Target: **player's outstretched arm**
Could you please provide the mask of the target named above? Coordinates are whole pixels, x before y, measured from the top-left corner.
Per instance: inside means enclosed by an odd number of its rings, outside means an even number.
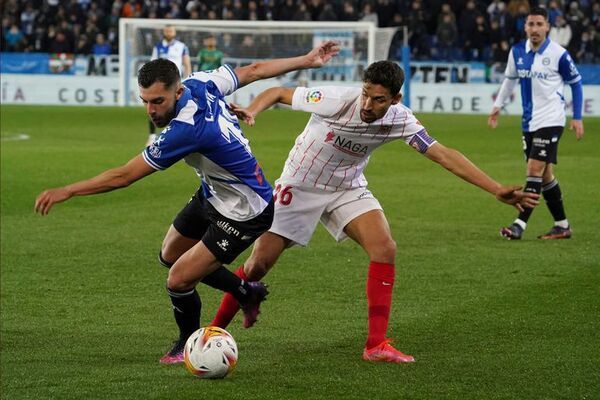
[[[312,68],[319,68],[328,62],[331,58],[339,53],[340,49],[338,42],[332,41],[326,41],[313,49],[305,55],[291,58],[277,59],[253,63],[247,66],[239,67],[235,69],[235,73],[239,81],[239,87],[241,87],[258,80],[277,76],[291,71]]]
[[[53,205],[67,200],[74,196],[83,196],[106,192],[128,186],[138,180],[156,171],[146,163],[141,155],[134,158],[124,165],[116,168],[110,169],[92,178],[74,183],[63,187],[45,190],[36,198],[34,211],[43,215],[47,215]]]
[[[439,164],[457,176],[470,183],[481,188],[494,195],[500,201],[515,206],[520,212],[525,207],[532,208],[539,204],[539,195],[537,194],[522,192],[520,186],[504,186],[494,180],[481,170],[461,153],[454,149],[446,147],[438,142],[434,144],[425,152],[425,156]]]
[[[253,126],[255,123],[255,117],[261,112],[269,108],[275,104],[279,103],[291,105],[295,89],[296,88],[278,87],[270,88],[262,92],[257,96],[254,99],[248,107],[244,108],[232,102],[229,106],[239,119],[243,120],[248,125]]]

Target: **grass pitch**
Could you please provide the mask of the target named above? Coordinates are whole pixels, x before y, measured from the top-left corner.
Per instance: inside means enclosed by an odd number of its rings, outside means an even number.
[[[400,349],[417,358],[413,365],[366,364],[360,358],[366,334],[366,256],[351,242],[338,244],[320,227],[308,248],[289,250],[266,280],[272,290],[256,328],[244,330],[238,317],[230,327],[240,349],[239,367],[223,381],[204,381],[194,378],[181,366],[160,366],[157,361],[177,334],[164,286],[167,272],[155,260],[166,228],[199,184],[195,175],[183,163],[149,177],[127,189],[101,195],[75,198],[54,208],[47,218],[33,214],[34,199],[41,190],[90,177],[110,167],[122,164],[141,151],[146,137],[146,120],[141,108],[1,107],[1,398],[12,399],[455,399],[591,399],[600,397],[600,194],[599,119],[586,119],[586,138],[578,144],[568,130],[561,141],[557,171],[574,234],[572,241],[542,242],[534,238],[551,227],[551,217],[544,205],[535,210],[523,241],[511,243],[500,238],[497,230],[514,219],[516,211],[460,180],[398,141],[376,151],[366,172],[370,187],[383,205],[398,244],[397,278],[389,333]],[[486,129],[484,116],[419,115],[432,136],[462,152],[500,182],[521,184],[524,178],[518,118],[503,117],[496,132]],[[254,129],[244,129],[271,182],[278,176],[288,152],[308,115],[275,109],[262,115]],[[200,285],[204,325],[211,320],[221,295],[214,290]]]

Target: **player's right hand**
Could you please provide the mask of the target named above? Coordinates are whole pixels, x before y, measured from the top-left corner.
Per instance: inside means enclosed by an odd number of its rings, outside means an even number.
[[[69,191],[64,188],[57,188],[53,189],[50,189],[43,192],[37,197],[35,204],[34,211],[43,215],[47,215],[54,204],[62,202],[68,200],[72,195]]]
[[[533,208],[539,204],[540,195],[535,193],[527,192],[522,191],[522,186],[516,185],[511,186],[502,186],[496,193],[496,198],[500,201],[507,204],[512,205],[516,208],[521,212],[523,212],[525,208]]]
[[[255,124],[255,119],[253,114],[246,108],[244,108],[239,105],[234,103],[230,103],[229,106],[230,110],[238,117],[236,118],[243,120],[246,124],[250,126],[254,126]]]
[[[317,47],[313,48],[306,56],[308,65],[307,64],[306,68],[318,68],[322,66],[328,62],[333,57],[339,53],[341,48],[339,42],[331,40],[329,40],[322,43]]]
[[[488,117],[488,126],[494,129],[497,127],[498,121],[498,117],[500,112],[500,108],[498,107],[493,107],[492,111],[491,112]]]

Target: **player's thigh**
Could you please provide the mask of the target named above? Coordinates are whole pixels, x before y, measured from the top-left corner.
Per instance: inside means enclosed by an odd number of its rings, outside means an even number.
[[[207,247],[200,241],[178,258],[178,259],[170,269],[167,284],[168,288],[174,290],[187,290],[192,288],[206,276],[218,268],[222,264]]]
[[[275,187],[279,189],[275,198],[275,213],[273,223],[269,231],[282,237],[288,240],[290,245],[296,245],[306,246],[309,242],[315,230],[320,218],[328,204],[337,196],[336,192],[332,192],[292,186],[278,180]]]
[[[396,244],[392,237],[390,228],[387,220],[382,210],[374,209],[360,215],[349,222],[344,229],[346,234],[363,248],[367,253],[371,261],[393,264],[395,262],[396,250]]]
[[[176,216],[165,237],[161,249],[162,256],[165,261],[173,263],[184,253],[201,240],[209,226],[210,222],[206,202],[201,192],[197,191],[190,200]]]
[[[525,154],[528,160],[536,160],[548,164],[557,164],[557,156],[559,143],[564,127],[560,126],[549,127],[541,128],[536,131],[527,133],[524,134]]]
[[[275,233],[269,232],[264,232],[257,240],[254,244],[251,255],[244,263],[244,271],[249,280],[253,281],[262,279],[276,262],[285,249],[291,245],[292,241]]]

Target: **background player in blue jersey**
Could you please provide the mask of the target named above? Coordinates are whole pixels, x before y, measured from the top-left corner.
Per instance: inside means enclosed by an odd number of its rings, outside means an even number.
[[[180,71],[180,75],[184,78],[189,76],[192,72],[191,61],[187,45],[181,41],[176,39],[176,28],[172,25],[167,25],[162,29],[163,39],[154,46],[152,52],[151,61],[160,58],[165,58],[175,63]],[[149,136],[146,144],[149,145],[156,139],[155,127],[151,120],[149,122]]]
[[[227,65],[209,73],[197,72],[182,83],[176,64],[166,59],[153,60],[143,66],[138,75],[140,96],[146,107],[148,115],[156,126],[165,128],[154,143],[124,165],[108,170],[93,178],[43,192],[36,198],[35,211],[45,216],[53,205],[76,196],[97,194],[125,187],[155,171],[166,169],[183,158],[201,178],[201,186],[184,209],[178,214],[165,236],[159,256],[160,263],[170,268],[167,283],[167,288],[180,334],[172,349],[161,359],[162,363],[183,362],[183,347],[187,339],[199,326],[201,303],[195,287],[199,281],[230,293],[240,302],[245,315],[244,326],[250,326],[256,321],[260,303],[267,294],[264,284],[245,282],[222,266],[232,261],[270,227],[273,217],[273,201],[272,190],[240,129],[237,119],[226,106],[223,98],[240,87],[260,79],[276,76],[293,70],[320,67],[339,52],[339,47],[334,41],[327,41],[303,56],[255,63],[234,69]]]
[[[553,172],[553,164],[557,164],[557,153],[558,145],[566,121],[564,92],[564,84],[570,84],[573,97],[573,118],[570,123],[570,129],[574,130],[578,141],[583,137],[582,106],[583,98],[581,77],[569,53],[561,46],[547,38],[550,27],[546,10],[542,8],[534,8],[527,17],[525,28],[527,40],[517,44],[512,47],[508,58],[504,81],[488,119],[488,125],[494,129],[497,125],[497,120],[502,107],[511,95],[515,85],[520,82],[523,112],[522,123],[524,150],[527,161],[527,175],[525,191],[542,194],[554,219],[554,226],[545,234],[537,237],[541,239],[566,239],[571,237],[571,229],[564,210],[560,186]],[[527,207],[510,226],[501,229],[500,234],[510,240],[516,240],[521,238],[533,209]]]

